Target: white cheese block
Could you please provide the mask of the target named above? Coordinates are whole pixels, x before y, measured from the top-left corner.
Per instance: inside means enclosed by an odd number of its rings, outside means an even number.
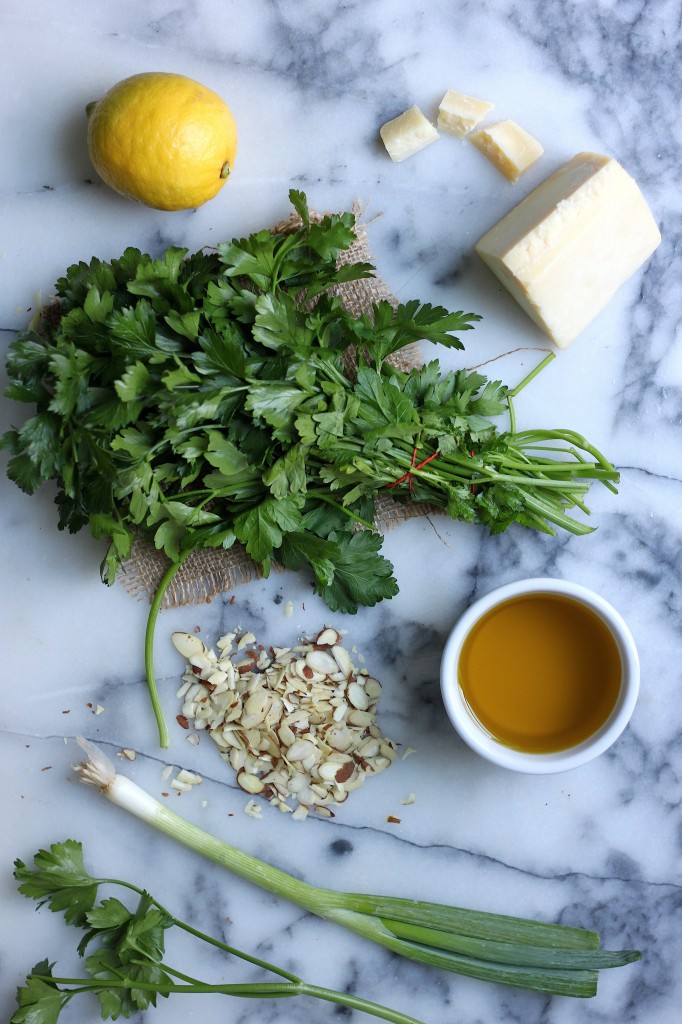
[[[480,130],[470,135],[469,138],[508,179],[515,182],[544,152],[543,145],[513,120],[506,120]]]
[[[580,153],[554,173],[480,239],[475,250],[525,311],[559,348],[566,348],[608,304],[619,287],[633,275],[658,247],[662,236],[635,181],[613,158],[593,153]]]
[[[394,162],[399,162],[416,153],[439,138],[438,132],[417,106],[413,106],[380,127],[380,135],[389,155]]]
[[[448,90],[439,105],[437,125],[439,129],[459,138],[463,137],[476,127],[489,111],[493,110],[493,104],[454,90]]]

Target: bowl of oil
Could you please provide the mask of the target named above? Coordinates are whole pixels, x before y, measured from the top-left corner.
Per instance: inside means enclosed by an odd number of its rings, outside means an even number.
[[[496,589],[470,606],[458,620],[445,645],[441,663],[441,690],[448,717],[463,740],[476,752],[499,766],[531,774],[559,772],[580,766],[603,753],[616,741],[630,720],[639,692],[639,657],[630,629],[616,609],[598,594],[581,585],[557,579],[543,578],[522,580]]]

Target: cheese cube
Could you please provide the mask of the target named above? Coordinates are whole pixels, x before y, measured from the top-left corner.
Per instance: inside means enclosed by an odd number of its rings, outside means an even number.
[[[507,178],[514,182],[543,154],[544,150],[539,142],[514,121],[506,120],[480,130],[470,135],[470,139]]]
[[[439,105],[437,125],[439,129],[460,138],[469,133],[485,116],[493,107],[492,103],[452,90],[448,90]]]
[[[438,132],[417,106],[413,106],[380,127],[380,135],[389,155],[394,162],[399,162],[416,153],[439,138]]]
[[[614,159],[594,153],[580,153],[557,170],[479,240],[474,248],[524,310],[559,348],[566,348],[608,304],[617,290],[640,268],[661,242],[660,232],[636,183]]]

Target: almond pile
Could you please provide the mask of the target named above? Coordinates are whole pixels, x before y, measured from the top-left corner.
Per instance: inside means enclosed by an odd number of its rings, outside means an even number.
[[[196,635],[174,632],[173,645],[189,661],[177,696],[183,700],[179,723],[208,732],[236,773],[237,783],[247,794],[261,796],[299,821],[312,810],[332,818],[332,807],[343,803],[351,792],[363,784],[366,777],[383,771],[395,760],[397,745],[383,736],[376,722],[376,710],[382,687],[365,669],[357,670],[336,629],[325,627],[314,640],[289,648],[266,648],[256,644],[253,633],[228,633],[217,642],[218,654],[207,648]]]

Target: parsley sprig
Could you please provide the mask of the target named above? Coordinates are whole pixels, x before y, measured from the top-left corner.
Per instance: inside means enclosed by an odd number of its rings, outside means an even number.
[[[230,946],[177,918],[148,892],[125,880],[92,877],[84,867],[81,843],[70,839],[35,854],[33,868],[17,859],[14,872],[21,893],[56,912],[63,912],[67,923],[85,930],[76,950],[84,960],[85,978],[58,977],[53,974],[55,964],[43,959],[34,966],[17,992],[17,1007],[10,1024],[54,1024],[74,997],[87,993],[98,998],[102,1020],[130,1017],[157,1004],[158,998],[178,994],[215,993],[233,997],[266,998],[308,996],[348,1007],[397,1024],[421,1024],[415,1018],[351,994],[306,983],[291,972]],[[213,984],[194,978],[165,961],[165,933],[174,927],[232,956],[276,975],[278,980]],[[97,903],[100,886],[121,888],[137,895],[137,903],[132,911],[116,896],[107,896]]]
[[[85,526],[109,544],[101,568],[102,580],[111,585],[136,536],[148,538],[171,562],[151,605],[146,642],[147,676],[163,747],[169,744],[153,676],[153,634],[160,603],[175,572],[193,550],[242,544],[266,576],[274,560],[293,571],[307,567],[330,610],[350,613],[396,595],[398,586],[373,527],[376,497],[386,488],[397,499],[432,503],[454,519],[486,525],[495,534],[516,523],[552,534],[556,526],[580,535],[590,528],[566,514],[574,506],[587,513],[584,498],[592,480],[612,488],[619,474],[581,435],[563,430],[515,432],[512,401],[525,381],[512,390],[473,371],[443,372],[437,360],[406,374],[388,362],[389,356],[420,338],[461,350],[460,338],[480,317],[413,301],[396,306],[380,300],[370,315],[354,316],[343,307],[334,287],[373,275],[370,264],[338,261],[356,238],[351,212],[311,220],[305,195],[292,189],[289,196],[302,224],[288,233],[261,232],[221,245],[212,254],[172,248],[157,260],[130,247],[119,259],[76,264],[57,283],[58,305],[37,330],[20,335],[9,348],[7,397],[36,407],[24,425],[7,431],[0,443],[9,453],[8,476],[29,494],[51,479],[58,483],[59,528],[75,532]],[[357,374],[346,373],[344,351],[357,349]],[[509,411],[512,430],[500,431],[492,419]]]

